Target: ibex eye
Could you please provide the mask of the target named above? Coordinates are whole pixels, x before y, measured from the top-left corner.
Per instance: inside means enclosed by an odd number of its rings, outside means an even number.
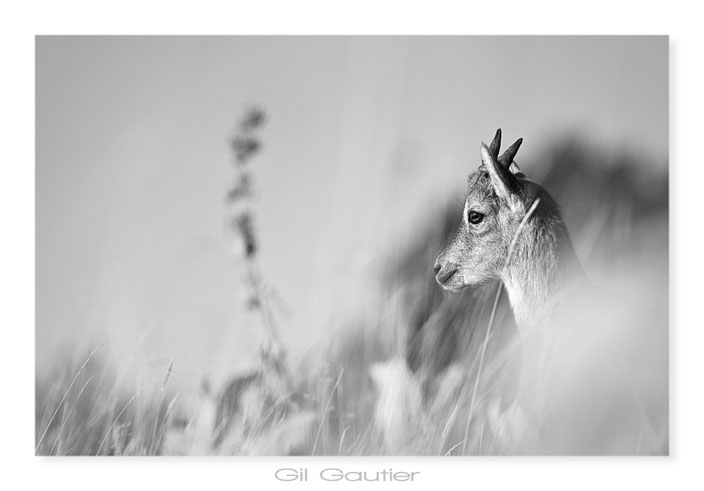
[[[484,216],[483,214],[475,211],[470,210],[468,213],[468,221],[473,224],[477,224],[481,222],[483,220]]]

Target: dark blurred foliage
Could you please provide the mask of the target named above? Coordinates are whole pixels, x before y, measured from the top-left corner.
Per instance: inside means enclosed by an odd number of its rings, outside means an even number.
[[[241,242],[242,246],[240,250],[246,260],[253,260],[257,252],[257,238],[254,223],[253,213],[250,204],[254,193],[253,188],[253,178],[251,172],[247,167],[252,158],[256,156],[262,149],[262,144],[255,132],[262,127],[266,120],[264,112],[258,108],[254,107],[246,111],[244,116],[238,125],[237,133],[229,141],[234,154],[233,164],[236,173],[233,184],[226,194],[226,199],[232,208],[231,212],[230,227],[233,232],[236,241]]]
[[[241,120],[238,126],[238,133],[231,140],[231,148],[235,153],[237,165],[246,165],[252,157],[261,150],[261,142],[253,133],[264,125],[266,121],[266,117],[264,111],[256,106],[247,111],[245,115]]]

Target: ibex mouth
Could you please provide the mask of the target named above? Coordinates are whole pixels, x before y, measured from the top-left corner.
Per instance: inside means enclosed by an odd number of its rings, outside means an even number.
[[[436,276],[436,280],[440,285],[445,286],[445,283],[451,279],[458,272],[458,268],[454,267],[447,267],[449,268],[444,268],[439,271]]]

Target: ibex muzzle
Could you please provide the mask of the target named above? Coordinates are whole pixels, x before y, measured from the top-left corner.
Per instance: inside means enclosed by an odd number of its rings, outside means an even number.
[[[436,275],[436,279],[439,284],[443,285],[447,283],[458,271],[459,267],[454,264],[441,261],[439,257],[434,268]]]

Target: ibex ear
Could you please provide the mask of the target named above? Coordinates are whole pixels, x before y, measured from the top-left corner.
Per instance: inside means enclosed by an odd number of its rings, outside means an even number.
[[[480,148],[481,158],[483,163],[487,169],[494,189],[497,195],[508,203],[513,211],[518,211],[522,208],[520,199],[517,193],[521,184],[516,177],[493,156],[486,144],[482,143]]]

